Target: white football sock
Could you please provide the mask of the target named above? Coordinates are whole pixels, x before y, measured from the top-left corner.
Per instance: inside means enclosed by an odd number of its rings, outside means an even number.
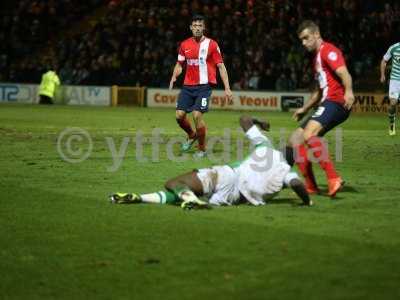
[[[153,193],[139,195],[142,200],[142,202],[146,203],[165,204],[166,202],[166,195],[164,191],[161,191]]]

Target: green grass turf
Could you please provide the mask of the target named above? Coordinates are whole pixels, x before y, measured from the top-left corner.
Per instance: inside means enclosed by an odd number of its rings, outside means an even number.
[[[140,109],[136,108],[44,107],[26,105],[0,105],[0,299],[257,299],[400,299],[400,189],[399,185],[400,155],[400,136],[387,136],[387,121],[384,115],[353,115],[343,127],[343,161],[336,164],[347,183],[335,202],[324,196],[313,196],[316,206],[311,208],[296,207],[297,199],[288,191],[284,191],[268,205],[261,207],[240,206],[201,211],[184,211],[174,206],[148,205],[114,206],[107,202],[107,195],[114,191],[146,192],[159,190],[166,179],[194,168],[211,165],[208,159],[201,161],[172,162],[167,160],[164,145],[158,162],[137,162],[134,143],[129,144],[126,156],[117,172],[107,171],[113,163],[105,138],[113,137],[118,148],[124,136],[134,137],[139,130],[148,136],[155,127],[163,128],[165,139],[182,135],[176,124],[173,110]],[[67,163],[61,159],[56,149],[57,136],[65,127],[82,127],[90,133],[94,143],[92,155],[84,162],[77,164]],[[237,132],[239,112],[224,112],[214,111],[206,115],[210,136],[222,135],[224,128],[231,128],[235,139],[241,136]],[[272,123],[271,135],[277,143],[280,133],[287,137],[296,125],[287,113],[254,113],[255,117],[267,117]],[[319,183],[326,189],[325,178],[316,166]],[[146,144],[144,154],[151,157],[151,145]],[[215,153],[221,155],[222,147],[218,146]]]

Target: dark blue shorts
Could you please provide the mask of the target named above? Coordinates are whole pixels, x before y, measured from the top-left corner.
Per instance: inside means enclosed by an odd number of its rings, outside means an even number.
[[[176,109],[184,111],[187,113],[194,111],[199,111],[203,113],[208,111],[210,97],[212,91],[210,85],[205,84],[203,85],[187,86],[183,86],[179,95],[177,102]]]
[[[322,104],[318,106],[317,110],[310,116],[301,123],[300,127],[304,129],[306,126],[309,120],[314,120],[318,122],[322,125],[323,129],[319,135],[322,136],[336,126],[344,122],[349,116],[351,111],[348,110],[338,103],[327,99]]]

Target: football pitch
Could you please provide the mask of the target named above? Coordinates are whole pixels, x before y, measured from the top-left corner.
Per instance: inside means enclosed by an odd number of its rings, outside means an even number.
[[[0,105],[0,275],[0,299],[400,299],[400,135],[388,137],[386,115],[352,115],[340,131],[329,133],[328,138],[337,168],[347,183],[334,201],[323,195],[312,197],[316,205],[310,208],[298,206],[299,201],[290,191],[284,190],[264,207],[237,206],[197,211],[184,211],[176,205],[113,205],[108,202],[108,195],[113,192],[152,192],[161,190],[166,179],[195,168],[205,167],[215,163],[208,158],[200,160],[187,159],[169,160],[167,142],[183,135],[176,124],[173,110],[134,108],[115,108],[18,105]],[[224,136],[228,131],[234,154],[237,150],[237,140],[243,137],[238,128],[239,112],[212,111],[206,115],[209,138]],[[271,126],[270,135],[277,144],[297,126],[289,113],[256,112],[251,115],[270,120]],[[91,142],[76,137],[64,143],[59,137],[70,127],[81,128],[89,134]],[[326,191],[326,181],[318,166],[314,165],[321,188]],[[164,141],[156,146],[149,139],[157,130]],[[214,147],[216,157],[222,157],[224,148],[221,143]],[[175,158],[180,155],[176,144],[171,148]],[[76,161],[86,153],[90,154],[86,160]],[[75,160],[65,157],[66,150]]]

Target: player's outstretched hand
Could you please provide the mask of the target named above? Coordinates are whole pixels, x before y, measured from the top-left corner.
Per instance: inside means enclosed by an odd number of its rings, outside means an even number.
[[[258,126],[263,130],[265,131],[269,131],[270,129],[270,123],[267,121],[261,121],[255,118],[252,118],[252,123]],[[250,125],[249,127],[251,127]]]
[[[297,109],[294,113],[292,117],[295,121],[299,121],[304,116],[306,112],[304,108],[300,108],[298,109]]]
[[[229,89],[225,89],[225,95],[228,101],[232,101],[233,99],[233,94],[231,90]]]
[[[353,92],[351,91],[347,92],[346,90],[344,97],[345,101],[344,106],[347,110],[350,110],[351,109],[353,104],[355,100],[355,98]]]
[[[270,130],[270,126],[269,122],[263,121],[259,121],[259,125],[261,129],[265,131],[269,131]]]
[[[385,75],[381,75],[380,80],[381,83],[385,83],[386,80]]]

